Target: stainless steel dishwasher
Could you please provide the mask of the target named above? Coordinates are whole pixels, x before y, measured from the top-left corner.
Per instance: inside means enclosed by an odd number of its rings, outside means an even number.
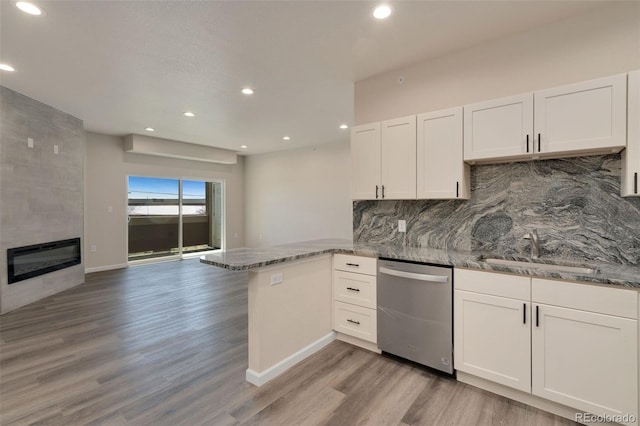
[[[452,302],[452,268],[405,262],[379,259],[378,264],[377,287],[377,330],[378,346],[382,351],[449,373],[453,373]]]

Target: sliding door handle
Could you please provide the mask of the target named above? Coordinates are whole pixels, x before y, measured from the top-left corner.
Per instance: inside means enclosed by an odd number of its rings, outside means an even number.
[[[523,324],[526,324],[526,303],[523,303]]]
[[[539,306],[536,306],[536,318],[535,323],[536,321],[536,327],[539,327]]]

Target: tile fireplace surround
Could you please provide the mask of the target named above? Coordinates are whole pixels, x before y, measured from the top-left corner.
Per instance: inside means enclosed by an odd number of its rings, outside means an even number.
[[[74,238],[83,235],[83,157],[84,135],[83,122],[78,119],[4,87],[0,86],[0,207],[0,313],[4,313],[84,282],[84,267],[80,264],[8,285],[7,249]],[[33,149],[28,146],[28,138],[33,139]],[[53,152],[56,145],[58,153]]]

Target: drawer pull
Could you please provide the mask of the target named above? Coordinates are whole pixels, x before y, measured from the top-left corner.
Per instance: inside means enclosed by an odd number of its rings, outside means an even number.
[[[346,263],[347,266],[357,267],[361,266],[359,264],[351,263]]]
[[[360,323],[361,322],[357,321],[351,319],[347,319],[347,322],[354,323],[352,324],[360,325]]]
[[[360,289],[356,288],[348,287],[346,289],[351,291],[360,292]]]

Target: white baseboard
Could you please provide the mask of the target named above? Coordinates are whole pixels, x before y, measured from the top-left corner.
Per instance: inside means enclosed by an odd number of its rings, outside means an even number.
[[[319,339],[295,353],[286,358],[274,365],[261,372],[250,369],[246,369],[246,380],[251,383],[257,386],[261,386],[284,372],[296,364],[318,351],[330,343],[334,341],[336,337],[336,333],[333,331]]]
[[[125,263],[123,264],[119,264],[103,266],[90,268],[85,268],[85,274],[97,272],[119,269],[127,268],[129,264]]]

